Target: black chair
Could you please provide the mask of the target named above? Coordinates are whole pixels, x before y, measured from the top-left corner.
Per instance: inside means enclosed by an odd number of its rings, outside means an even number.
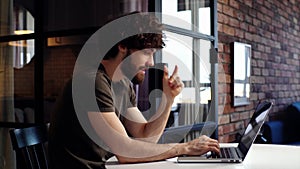
[[[10,130],[10,135],[13,149],[14,149],[16,153],[17,163],[17,168],[28,169],[48,169],[48,163],[47,150],[46,145],[47,147],[48,133],[48,125],[43,125],[39,126],[35,126],[26,128],[22,128],[14,129]]]
[[[293,102],[292,104],[287,107],[286,112],[285,112],[283,117],[275,120],[266,122],[263,127],[263,134],[266,139],[267,139],[267,143],[274,144],[278,144],[295,145],[300,146],[300,131],[299,133],[300,127],[300,102]]]

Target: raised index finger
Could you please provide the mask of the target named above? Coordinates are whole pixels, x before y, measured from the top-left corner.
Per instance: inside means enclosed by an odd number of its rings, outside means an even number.
[[[172,77],[178,73],[178,66],[176,64],[173,72],[171,76],[169,77]]]

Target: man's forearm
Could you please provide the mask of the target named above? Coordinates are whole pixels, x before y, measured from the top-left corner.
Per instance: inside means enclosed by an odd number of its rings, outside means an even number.
[[[146,124],[144,128],[144,136],[145,134],[146,138],[151,138],[147,141],[155,142],[159,142],[158,141],[162,134],[164,130],[169,117],[171,111],[171,107],[173,103],[173,100],[162,98],[162,100],[156,112],[150,119]]]
[[[146,149],[150,149],[149,148],[152,150],[144,150],[147,151],[152,151],[152,154],[156,154],[154,155],[150,155],[147,157],[128,157],[120,156],[116,155],[117,159],[118,159],[119,163],[134,163],[147,162],[158,161],[163,160],[181,155],[183,155],[185,145],[184,144],[186,143],[180,143],[178,144],[157,144],[154,146],[142,146]],[[157,153],[154,152],[157,150]]]

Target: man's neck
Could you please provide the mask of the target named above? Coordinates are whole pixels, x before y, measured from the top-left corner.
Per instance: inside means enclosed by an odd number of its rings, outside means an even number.
[[[103,65],[107,74],[112,81],[119,81],[123,79],[124,77],[124,75],[120,68],[120,63],[122,62],[117,59],[111,59],[109,60],[102,60],[101,64]]]

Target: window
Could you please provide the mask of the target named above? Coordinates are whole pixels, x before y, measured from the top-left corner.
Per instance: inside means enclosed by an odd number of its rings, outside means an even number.
[[[176,103],[173,108],[178,110],[174,112],[173,124],[170,124],[171,127],[177,126],[194,124],[209,121],[213,121],[217,123],[217,89],[216,85],[217,73],[217,54],[216,49],[217,45],[216,14],[216,1],[212,0],[160,0],[162,1],[157,1],[156,8],[161,10],[162,14],[161,19],[166,29],[164,33],[166,36],[166,46],[161,55],[156,61],[158,63],[160,62],[167,63],[171,72],[177,64],[180,70],[180,75],[185,85],[183,91],[176,99]],[[213,137],[217,137],[217,131],[213,131],[215,132]]]
[[[14,154],[8,143],[9,139],[8,130],[11,128],[29,126],[38,123],[44,123],[48,122],[56,100],[66,82],[71,78],[76,58],[82,46],[90,35],[91,35],[109,20],[128,12],[135,11],[147,11],[148,5],[148,0],[131,0],[133,1],[121,0],[113,0],[105,2],[97,0],[86,1],[78,0],[56,0],[32,1],[4,0],[0,2],[0,110],[0,138],[7,141],[0,142],[0,147],[6,147],[0,150],[0,168],[5,164],[9,169],[15,166]]]
[[[162,18],[162,22],[166,24],[193,31],[208,35],[211,35],[211,10],[210,6],[209,6],[211,2],[208,0],[173,0],[165,1],[167,0],[162,0],[162,14],[164,14]],[[179,19],[185,22],[177,23],[181,22],[177,19]],[[172,19],[168,16],[176,17]]]
[[[34,32],[35,20],[31,10],[26,7],[33,5],[33,2],[27,2],[27,6],[17,1],[8,0],[2,2],[0,12],[1,17],[0,30],[1,41],[0,44],[0,82],[1,86],[0,93],[1,96],[0,101],[0,122],[9,123],[15,122],[20,123],[34,123],[34,97],[35,93],[34,76],[35,64],[32,59],[35,54],[35,45]]]

